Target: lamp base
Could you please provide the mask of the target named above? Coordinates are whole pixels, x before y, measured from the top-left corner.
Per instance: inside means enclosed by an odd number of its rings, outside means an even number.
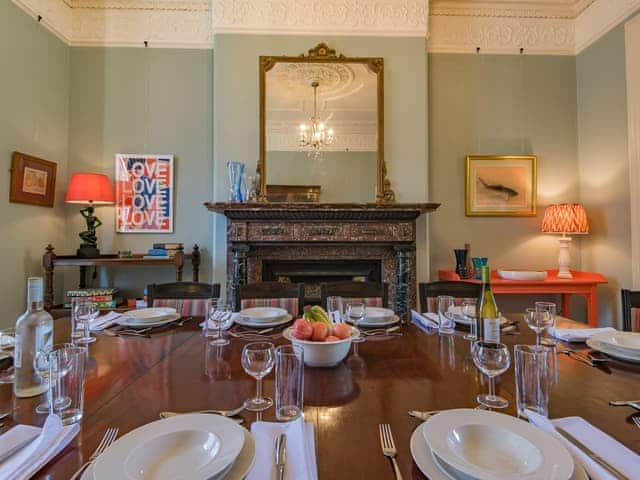
[[[77,257],[84,258],[95,258],[100,256],[100,252],[98,248],[89,246],[81,246],[77,251],[76,253]]]
[[[563,279],[569,279],[573,278],[573,277],[569,269],[570,259],[570,255],[569,250],[571,241],[570,237],[563,236],[559,240],[560,250],[559,248],[558,267],[559,267],[557,277]]]

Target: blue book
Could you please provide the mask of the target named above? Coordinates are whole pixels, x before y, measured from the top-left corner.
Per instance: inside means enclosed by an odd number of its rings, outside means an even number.
[[[153,248],[148,250],[148,255],[151,256],[167,256],[168,254],[167,250],[165,249],[157,249]]]

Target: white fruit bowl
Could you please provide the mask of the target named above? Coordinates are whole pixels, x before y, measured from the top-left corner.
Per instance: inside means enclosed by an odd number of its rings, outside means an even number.
[[[292,334],[293,327],[289,327],[282,332],[284,337],[294,345],[300,346],[304,352],[304,364],[311,367],[334,367],[344,360],[348,354],[351,346],[352,340],[360,336],[359,330],[355,327],[351,327],[352,331],[351,337],[345,339],[332,342],[320,342],[296,339]]]
[[[511,280],[544,280],[547,276],[547,271],[519,270],[515,270],[499,269],[498,274],[502,279]]]

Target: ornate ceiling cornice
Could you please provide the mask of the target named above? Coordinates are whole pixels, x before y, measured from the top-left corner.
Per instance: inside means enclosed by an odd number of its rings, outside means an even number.
[[[571,19],[575,18],[591,4],[596,0],[575,0],[557,1],[552,3],[541,1],[508,1],[502,0],[472,1],[430,0],[430,16],[457,16],[490,17],[537,18],[562,18]]]

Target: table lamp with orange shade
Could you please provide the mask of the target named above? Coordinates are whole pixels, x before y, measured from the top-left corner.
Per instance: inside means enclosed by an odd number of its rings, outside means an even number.
[[[573,277],[569,269],[570,259],[570,255],[569,250],[571,239],[568,235],[583,234],[589,234],[589,227],[586,212],[582,204],[554,204],[547,207],[545,211],[542,223],[541,230],[544,233],[563,234],[559,240],[560,248],[558,259],[558,278],[565,278],[569,279]]]

